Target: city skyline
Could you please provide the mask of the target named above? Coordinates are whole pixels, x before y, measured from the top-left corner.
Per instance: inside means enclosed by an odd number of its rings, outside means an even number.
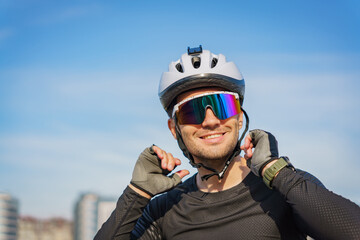
[[[67,219],[60,217],[39,218],[35,216],[23,215],[19,212],[19,206],[21,202],[13,196],[7,193],[0,192],[0,239],[12,240],[49,239],[89,240],[93,239],[95,235],[102,225],[109,217],[112,212],[115,208],[117,200],[115,197],[103,196],[93,193],[80,193],[73,207],[73,214],[72,219]]]
[[[57,217],[72,218],[72,207],[80,192],[95,192],[101,195],[118,197],[130,181],[133,167],[138,156],[144,148],[154,143],[179,157],[184,164],[178,169],[186,168],[194,172],[167,128],[167,116],[157,97],[158,81],[170,62],[175,61],[190,47],[201,45],[215,54],[224,54],[228,60],[236,63],[245,78],[246,89],[244,107],[250,118],[250,129],[259,128],[272,132],[278,138],[280,154],[289,156],[294,165],[315,175],[331,190],[360,204],[360,192],[356,186],[360,179],[360,164],[357,160],[357,147],[360,143],[360,81],[360,62],[359,3],[354,0],[318,2],[308,1],[228,1],[221,3],[184,1],[180,4],[165,1],[107,2],[96,1],[86,2],[54,1],[50,2],[40,0],[18,1],[2,0],[0,4],[0,191],[8,192],[20,200],[20,214],[42,218]]]

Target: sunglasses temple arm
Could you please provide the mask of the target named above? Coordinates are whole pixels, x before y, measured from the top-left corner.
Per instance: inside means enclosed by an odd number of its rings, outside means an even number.
[[[245,135],[249,128],[249,119],[248,115],[245,110],[241,107],[241,111],[243,112],[245,116],[246,122],[245,128],[239,140],[239,144],[240,146],[241,142],[243,139]]]

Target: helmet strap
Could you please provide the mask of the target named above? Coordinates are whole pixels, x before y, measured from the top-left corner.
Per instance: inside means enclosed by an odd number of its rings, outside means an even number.
[[[223,168],[220,172],[216,170],[201,163],[195,163],[193,157],[187,148],[184,142],[179,128],[177,123],[176,116],[175,119],[175,126],[177,141],[180,148],[183,152],[184,156],[188,158],[190,162],[190,163],[193,167],[198,168],[202,167],[208,170],[213,172],[213,173],[202,176],[201,177],[202,180],[207,180],[211,177],[214,176],[218,176],[219,180],[223,178],[225,174],[225,173],[233,159],[240,154],[241,150],[240,148],[241,142],[245,136],[245,134],[248,130],[249,126],[249,118],[246,112],[242,107],[241,109],[245,116],[246,120],[245,130],[243,132],[234,149],[232,153],[227,160]]]

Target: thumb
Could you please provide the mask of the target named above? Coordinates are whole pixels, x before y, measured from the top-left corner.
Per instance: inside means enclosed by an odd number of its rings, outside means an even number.
[[[181,179],[185,177],[187,175],[191,173],[187,170],[185,168],[184,170],[180,170],[177,172],[176,173]]]

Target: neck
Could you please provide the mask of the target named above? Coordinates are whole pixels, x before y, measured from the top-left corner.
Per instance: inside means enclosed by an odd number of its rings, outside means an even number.
[[[212,172],[203,168],[198,168],[198,173],[196,179],[197,185],[200,191],[207,192],[217,192],[226,190],[231,188],[241,183],[250,171],[246,164],[246,160],[240,156],[236,156],[233,160],[225,173],[224,178],[220,179],[216,176],[211,177],[207,180],[202,181],[201,176],[212,173]]]

